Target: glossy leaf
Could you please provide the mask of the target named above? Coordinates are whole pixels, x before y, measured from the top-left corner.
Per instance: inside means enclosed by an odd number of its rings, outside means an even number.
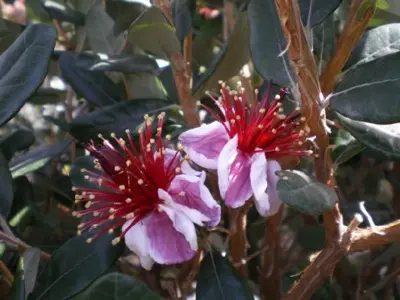
[[[89,71],[82,67],[94,63],[94,58],[90,55],[80,54],[76,54],[72,52],[65,52],[60,55],[59,63],[62,76],[73,88],[77,94],[84,98],[91,103],[98,106],[106,106],[114,104],[121,100],[119,90],[115,83],[102,72]]]
[[[192,26],[193,19],[196,9],[196,0],[173,0],[171,3],[172,9],[172,13],[177,36],[180,41],[183,41],[190,30]]]
[[[113,18],[115,22],[114,27],[114,33],[118,34],[128,29],[131,24],[148,8],[139,1],[136,2],[123,0],[115,0],[113,1],[106,1],[106,10],[109,15]]]
[[[250,30],[250,50],[256,70],[260,73],[265,80],[271,80],[275,83],[281,86],[292,86],[292,81],[296,78],[290,66],[287,52],[282,54],[287,45],[276,9],[274,1],[254,0],[250,0],[247,8]]]
[[[139,47],[143,50],[153,55],[166,58],[170,58],[180,52],[180,44],[175,32],[175,28],[170,24],[159,8],[154,6],[149,8],[142,14],[138,18],[128,29],[128,40],[133,44]]]
[[[318,24],[322,22],[334,12],[340,4],[342,0],[300,0],[298,1],[301,13],[303,24],[313,27]]]
[[[96,139],[99,133],[109,137],[109,134],[114,133],[119,136],[125,135],[125,130],[130,129],[134,134],[136,131],[136,127],[143,123],[143,115],[147,114],[158,113],[165,110],[168,104],[166,101],[157,99],[136,99],[138,100],[127,101],[106,107],[84,115],[75,118],[71,124],[70,133],[82,142],[92,139]]]
[[[13,178],[21,176],[39,169],[48,163],[52,158],[61,153],[65,151],[70,144],[72,140],[65,140],[57,143],[53,145],[43,145],[33,149],[17,157],[10,162],[10,169]]]
[[[197,97],[202,97],[205,91],[211,89],[218,88],[218,83],[220,80],[225,81],[237,75],[249,59],[249,52],[248,43],[249,39],[248,18],[246,12],[241,12],[237,18],[237,22],[229,39],[217,55],[205,73],[199,78],[198,82],[195,82],[193,90]]]
[[[105,234],[94,240],[90,243],[86,242],[87,236],[77,236],[69,240],[53,253],[50,259],[45,266],[38,279],[37,285],[29,298],[31,300],[52,300],[56,299],[61,300],[65,300],[78,293],[90,285],[92,281],[109,270],[121,253],[122,249],[122,243],[114,247],[111,242],[114,235]]]
[[[17,39],[0,57],[0,125],[4,124],[13,117],[41,84],[47,73],[48,62],[54,47],[56,36],[56,30],[51,26],[43,24],[37,24],[28,26]]]
[[[124,42],[124,37],[121,35],[117,35],[113,33],[114,20],[105,12],[104,8],[99,5],[93,5],[86,17],[85,30],[87,34],[89,44],[92,50],[99,53],[112,54],[119,50],[122,46]]]
[[[13,199],[14,195],[13,186],[13,182],[11,174],[8,166],[8,162],[4,155],[0,151],[0,191],[1,189],[0,198],[0,215],[5,216],[3,217],[8,217],[12,207]]]
[[[152,58],[148,56],[144,55],[102,55],[93,55],[92,59],[88,59],[89,55],[80,55],[76,56],[78,66],[91,71],[108,71],[128,73],[148,72],[155,73],[159,70],[157,62]],[[84,59],[79,59],[81,57]]]
[[[238,300],[253,300],[254,296],[251,290],[245,280],[241,278],[238,272],[234,268],[228,259],[217,253],[208,253],[201,263],[196,290],[196,300],[206,300],[210,299],[217,300],[233,299]]]
[[[119,273],[109,273],[99,278],[95,281],[83,292],[72,298],[72,300],[125,300],[160,300],[163,299],[152,291],[142,282],[130,276]]]
[[[390,55],[384,56],[364,64],[360,65],[346,73],[338,84],[334,93],[331,99],[331,105],[334,110],[346,117],[356,120],[381,124],[388,124],[400,121],[400,103],[397,96],[400,88],[400,75],[396,66],[400,66],[400,53],[395,53]]]
[[[363,144],[369,148],[379,152],[383,154],[387,159],[393,159],[397,160],[400,159],[400,124],[398,123],[387,125],[381,125],[370,123],[353,120],[338,114],[339,119],[344,128],[350,132],[353,136]]]
[[[380,26],[372,29],[365,32],[363,36],[352,53],[348,63],[349,69],[355,68],[357,65],[368,62],[381,57],[398,52],[400,51],[400,23],[394,23]]]
[[[34,287],[39,266],[40,258],[40,250],[36,248],[28,248],[23,254],[20,258],[18,266],[18,271],[13,283],[11,300],[27,300],[28,296],[32,291]]]
[[[69,5],[67,4],[65,0],[41,0],[41,3],[45,9],[49,12],[50,16],[55,19],[64,22],[68,22],[77,25],[84,25],[85,21],[85,15],[82,13],[74,9]]]
[[[294,170],[284,170],[276,173],[280,178],[277,185],[278,198],[283,202],[289,206],[306,214],[313,215],[318,215],[333,208],[337,202],[338,198],[334,190],[330,187],[322,183],[300,171]]]
[[[31,146],[32,146],[35,141],[35,137],[32,131],[22,129],[18,129],[4,136],[0,137],[0,148],[6,160],[10,160],[16,152],[20,151],[25,150]]]

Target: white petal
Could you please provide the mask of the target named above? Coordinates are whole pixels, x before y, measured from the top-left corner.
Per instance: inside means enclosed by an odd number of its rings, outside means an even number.
[[[280,207],[282,203],[278,198],[276,189],[279,178],[275,173],[280,170],[281,170],[281,167],[277,161],[273,160],[268,160],[267,166],[268,186],[267,191],[269,198],[270,208],[268,212],[268,216],[274,215],[278,212]]]
[[[217,169],[218,177],[218,183],[221,196],[224,198],[229,185],[229,171],[230,167],[234,160],[237,155],[238,137],[236,134],[224,147],[221,152],[218,159],[218,171]]]
[[[255,201],[256,207],[259,212],[262,216],[266,216],[270,207],[269,199],[267,191],[268,184],[267,179],[267,161],[264,153],[255,153],[252,157],[250,176],[251,185],[253,190]]]
[[[126,246],[139,257],[140,262],[143,268],[147,270],[151,269],[155,261],[150,257],[148,247],[148,238],[145,225],[145,220],[139,222],[129,229],[126,233],[124,237]],[[123,225],[122,230],[123,232],[134,220],[130,220]]]

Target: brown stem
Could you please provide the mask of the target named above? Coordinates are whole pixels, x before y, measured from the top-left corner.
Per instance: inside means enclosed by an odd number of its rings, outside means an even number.
[[[308,267],[304,271],[300,278],[290,289],[283,299],[286,300],[305,300],[310,298],[315,290],[324,282],[325,278],[332,274],[336,265],[347,252],[349,248],[353,232],[363,220],[357,217],[356,216],[349,225],[345,233],[344,233],[340,244],[336,243],[331,245],[320,252]]]
[[[355,46],[363,34],[375,12],[376,9],[374,5],[373,5],[362,11],[364,5],[366,1],[364,0],[352,0],[347,16],[343,31],[339,37],[336,46],[335,52],[328,63],[326,68],[320,78],[322,94],[327,95],[333,92],[337,79],[344,66],[348,60]]]
[[[247,213],[250,208],[252,204],[252,201],[248,201],[245,205],[240,208],[230,210],[230,225],[231,229],[230,242],[230,252],[232,259],[233,265],[237,266],[237,269],[243,277],[247,278],[247,266],[246,261],[248,244],[246,235],[247,217]]]
[[[178,281],[181,282],[181,292],[182,294],[181,299],[185,299],[186,296],[190,291],[193,280],[194,280],[198,273],[200,268],[200,264],[203,258],[204,254],[203,250],[199,249],[198,253],[196,255],[192,260],[188,262],[182,270],[179,276]]]
[[[223,37],[225,41],[229,38],[231,32],[235,24],[234,9],[234,3],[229,0],[224,0],[223,11]]]
[[[282,207],[278,213],[266,219],[266,231],[264,243],[265,250],[261,270],[259,286],[260,286],[260,292],[263,298],[263,299],[278,300],[281,298],[281,282],[280,255],[281,251],[280,244],[280,225],[282,213]]]
[[[18,246],[20,249],[20,251],[18,252],[22,253],[29,248],[31,247],[19,239],[18,239],[8,235],[1,231],[0,232],[0,241],[4,241],[3,240],[10,243],[18,245]],[[50,255],[49,254],[42,251],[41,250],[40,257],[42,261],[47,261],[50,259]]]

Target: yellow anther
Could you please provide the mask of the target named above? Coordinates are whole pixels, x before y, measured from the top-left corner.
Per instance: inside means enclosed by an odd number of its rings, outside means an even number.
[[[130,203],[132,202],[132,199],[130,198],[128,198],[124,201],[129,204]]]
[[[94,240],[91,238],[89,238],[85,241],[89,244]]]
[[[136,182],[140,185],[141,185],[145,182],[141,179],[140,179]]]
[[[125,190],[126,186],[125,188],[125,185],[120,185],[119,188],[121,191]]]

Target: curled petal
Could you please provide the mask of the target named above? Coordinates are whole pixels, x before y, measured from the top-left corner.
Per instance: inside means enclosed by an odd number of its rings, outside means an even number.
[[[196,252],[193,248],[197,248],[197,238],[196,243],[192,242],[188,242],[188,239],[193,240],[193,235],[196,236],[195,229],[193,223],[184,216],[180,215],[178,216],[172,212],[174,220],[173,222],[170,216],[165,212],[155,212],[149,217],[146,225],[147,233],[149,240],[149,254],[154,260],[156,262],[160,264],[171,264],[180,263],[189,260],[194,256]],[[184,234],[180,233],[176,228],[186,232]],[[189,228],[181,228],[186,226]]]
[[[148,238],[145,223],[145,219],[144,221],[139,222],[130,228],[126,233],[124,237],[126,246],[139,257],[140,262],[142,267],[147,270],[151,270],[153,263],[154,265],[154,260],[150,256],[148,246]],[[132,219],[123,224],[122,231],[123,231],[130,226],[134,219]]]
[[[237,150],[238,141],[238,137],[236,136],[230,140],[222,150],[218,160],[218,182],[221,195],[224,200],[226,205],[235,208],[242,206],[252,195],[252,189],[250,181],[250,175],[251,161],[249,157]]]
[[[250,180],[252,189],[254,194],[255,204],[258,211],[262,216],[266,216],[270,208],[270,202],[269,195],[267,192],[268,183],[267,178],[267,161],[264,153],[255,153],[252,157],[251,161]]]
[[[267,167],[267,172],[268,184],[267,191],[269,199],[270,207],[267,216],[270,216],[275,214],[278,212],[280,207],[282,203],[278,198],[277,193],[277,183],[279,179],[279,178],[275,173],[280,170],[281,170],[281,167],[277,161],[273,160],[268,160]]]
[[[169,148],[165,148],[164,161],[164,165],[166,170],[169,169],[176,169],[177,167],[181,167],[182,173],[190,175],[203,177],[205,176],[204,172],[195,170],[190,166],[189,162],[185,160],[183,161],[182,155],[179,152]],[[156,158],[156,153],[155,156]]]
[[[181,134],[179,139],[182,144],[185,151],[193,162],[204,168],[212,169],[216,169],[218,157],[222,149],[229,140],[229,136],[224,126],[219,122],[216,121],[209,124],[204,124],[201,126],[187,131]]]
[[[210,219],[206,216],[196,209],[187,207],[176,202],[169,193],[164,190],[160,189],[159,188],[158,193],[159,198],[164,200],[165,202],[164,204],[159,206],[171,217],[171,220],[174,220],[174,215],[172,215],[176,212],[180,212],[183,213],[194,223],[198,225],[203,226],[203,223],[210,221]]]
[[[208,220],[198,225],[205,225],[209,227],[213,227],[219,223],[221,210],[220,205],[215,201],[207,187],[204,185],[204,181],[202,177],[198,177],[187,175],[178,175],[171,183],[168,193],[172,195],[174,202],[186,207],[197,211],[208,218]],[[198,223],[191,218],[193,222]]]

